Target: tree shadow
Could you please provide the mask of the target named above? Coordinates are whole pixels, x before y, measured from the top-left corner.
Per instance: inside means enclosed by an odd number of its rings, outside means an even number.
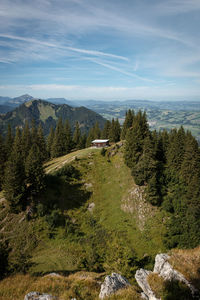
[[[63,211],[71,209],[78,208],[83,205],[90,198],[92,193],[86,190],[85,187],[81,181],[81,175],[80,171],[71,165],[68,165],[52,174],[48,174],[46,177],[46,183],[45,181],[46,188],[44,192],[40,196],[39,202],[43,204],[48,210],[54,209],[55,207]]]

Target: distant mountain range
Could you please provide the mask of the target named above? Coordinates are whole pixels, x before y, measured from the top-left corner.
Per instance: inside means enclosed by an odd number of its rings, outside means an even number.
[[[31,95],[26,94],[21,96],[13,98],[9,97],[4,97],[0,96],[0,114],[4,114],[8,112],[13,110],[13,109],[26,102],[33,99],[38,99],[31,96]],[[47,99],[43,99],[45,100],[52,103],[57,104],[67,104],[71,106],[74,106],[72,101],[67,100],[64,98],[49,98]]]
[[[95,112],[87,108],[83,107],[72,107],[66,104],[57,105],[43,100],[39,100],[35,99],[28,95],[23,95],[20,99],[14,98],[8,103],[14,103],[14,105],[31,97],[31,100],[23,103],[17,107],[13,110],[4,114],[0,115],[0,132],[4,134],[6,132],[8,124],[10,124],[13,130],[17,127],[23,127],[26,119],[30,124],[33,118],[38,126],[39,123],[41,123],[43,127],[45,135],[48,134],[51,127],[55,128],[58,118],[62,117],[63,121],[69,120],[72,129],[74,128],[77,121],[78,121],[82,132],[88,132],[91,127],[98,121],[100,128],[102,128],[106,120],[101,116]]]
[[[180,110],[187,111],[200,111],[200,101],[158,101],[144,100],[140,100],[134,99],[136,100],[112,101],[90,100],[81,100],[71,101],[64,98],[47,98],[46,101],[56,104],[66,104],[72,106],[72,107],[85,106],[97,112],[97,113],[101,113],[101,109],[106,109],[110,107],[122,107],[126,109],[132,108],[133,109],[141,109],[145,110],[150,109],[160,109],[165,110],[182,111]],[[4,114],[7,112],[11,111],[18,106],[28,101],[37,98],[35,98],[30,95],[26,94],[21,96],[13,98],[0,96],[0,114]]]

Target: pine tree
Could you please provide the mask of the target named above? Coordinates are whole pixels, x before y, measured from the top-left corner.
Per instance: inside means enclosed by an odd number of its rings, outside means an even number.
[[[25,125],[23,130],[22,133],[22,155],[25,163],[25,160],[28,155],[29,151],[31,147],[31,137],[28,121],[25,121]]]
[[[101,136],[101,131],[99,127],[99,123],[97,121],[94,126],[94,137],[95,139],[99,139]]]
[[[95,139],[94,131],[94,127],[93,127],[91,128],[90,128],[87,138],[86,142],[86,146],[89,147],[91,146],[91,142]]]
[[[7,158],[8,158],[12,150],[13,140],[14,140],[13,137],[11,127],[9,123],[8,125],[7,132],[5,140],[5,144],[6,154]]]
[[[24,163],[22,154],[22,150],[21,135],[19,128],[17,128],[12,150],[11,154],[6,164],[4,179],[4,183],[3,186],[5,197],[8,201],[11,209],[14,210],[18,211],[22,208],[26,189],[25,184],[25,178]]]
[[[134,118],[134,120],[131,128],[128,129],[126,136],[125,150],[124,153],[125,162],[129,168],[130,167],[132,171],[133,170],[138,162],[141,155],[142,155],[143,151],[144,140],[150,133],[145,112],[144,114],[140,111],[139,111]]]
[[[111,126],[111,122],[108,120],[107,120],[104,125],[104,127],[102,131],[101,138],[104,139],[109,139],[109,135]]]
[[[111,142],[118,142],[120,139],[121,130],[120,125],[118,119],[114,120],[114,118],[113,117],[111,124],[109,135],[109,138]]]
[[[134,115],[135,115],[134,111],[129,109],[126,113],[125,120],[123,124],[122,130],[121,133],[121,139],[125,139],[126,138],[126,134],[128,129],[131,128],[131,127],[133,123]]]
[[[79,124],[80,123],[76,122],[76,125],[73,137],[73,141],[75,145],[76,148],[79,149],[80,149],[81,134]]]
[[[1,191],[4,177],[4,172],[6,160],[6,150],[3,138],[0,133],[0,189]]]
[[[156,153],[154,144],[151,135],[148,135],[144,140],[142,153],[136,165],[132,170],[132,174],[136,183],[140,185],[147,184],[151,178],[155,175],[156,178],[157,174],[158,163],[156,160]]]
[[[71,128],[68,120],[66,120],[64,128],[65,144],[65,152],[68,153],[70,152],[73,146],[72,135]]]
[[[37,138],[38,140],[37,131],[36,124],[34,119],[32,119],[31,126],[31,145],[36,144],[37,144]]]
[[[48,157],[51,157],[52,151],[52,147],[54,140],[54,131],[53,127],[51,127],[50,132],[47,139],[47,151]]]
[[[54,139],[52,147],[52,151],[51,153],[52,157],[57,157],[62,155],[65,154],[65,138],[63,125],[62,120],[62,118],[59,118],[56,128],[55,133]]]
[[[43,130],[41,123],[40,122],[37,132],[37,145],[40,150],[40,155],[43,162],[47,159],[47,155],[46,142],[44,137]]]
[[[44,187],[44,178],[45,176],[43,166],[43,157],[41,156],[41,152],[39,148],[36,144],[33,144],[31,148],[27,157],[25,165],[26,183],[28,187],[28,192],[31,197],[32,197],[39,193]]]
[[[84,149],[86,146],[87,138],[86,134],[83,134],[80,139],[80,149]]]

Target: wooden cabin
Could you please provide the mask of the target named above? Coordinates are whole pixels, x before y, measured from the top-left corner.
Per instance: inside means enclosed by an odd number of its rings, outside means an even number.
[[[97,147],[104,147],[109,146],[109,139],[97,139],[92,141],[92,146]]]

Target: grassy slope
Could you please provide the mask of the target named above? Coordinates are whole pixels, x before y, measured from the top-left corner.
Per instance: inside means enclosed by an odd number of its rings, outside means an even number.
[[[18,244],[23,243],[23,235],[28,240],[35,231],[38,245],[35,249],[30,245],[33,265],[30,269],[31,274],[38,273],[42,274],[55,271],[61,271],[65,274],[77,271],[80,267],[80,258],[86,254],[92,263],[95,250],[93,251],[93,243],[97,238],[100,248],[108,248],[111,254],[104,265],[107,274],[113,271],[123,272],[123,264],[120,270],[120,256],[119,248],[128,247],[134,249],[137,257],[141,259],[147,256],[153,257],[158,253],[166,250],[162,243],[162,237],[165,232],[163,221],[165,216],[157,209],[150,206],[138,194],[138,188],[134,183],[129,170],[124,164],[122,150],[109,150],[113,155],[109,162],[107,157],[101,157],[99,149],[85,149],[56,159],[46,164],[46,172],[53,172],[64,165],[62,164],[72,162],[82,175],[66,188],[62,184],[57,187],[62,190],[56,195],[50,187],[43,196],[52,199],[57,197],[59,205],[66,217],[72,221],[78,233],[73,234],[69,232],[67,226],[64,228],[60,227],[54,230],[54,237],[51,236],[52,232],[48,228],[44,219],[27,221],[23,220],[23,215],[9,217],[11,221],[4,231],[8,230]],[[93,300],[98,299],[100,287],[99,282],[103,280],[105,273],[77,272],[66,277],[52,278],[29,275],[17,275],[7,278],[0,282],[0,300],[18,300],[23,299],[24,295],[32,290],[50,293],[66,300],[72,298]],[[196,279],[200,261],[199,248],[192,250],[178,250],[172,251],[172,264],[194,283]],[[108,299],[139,299],[138,288],[130,277],[130,279],[134,286]],[[76,199],[71,196],[82,195],[80,191],[88,191],[88,197],[78,201],[75,205],[69,205],[69,201],[73,203]],[[88,211],[88,203],[96,203],[92,213]],[[126,203],[128,209],[122,211],[122,204]],[[147,261],[146,268],[151,269]],[[189,271],[192,265],[192,275]],[[79,159],[71,159],[75,156]],[[79,187],[77,194],[77,183]],[[68,205],[69,209],[65,210]]]
[[[17,217],[11,216],[10,219],[14,226],[10,223],[3,231],[9,231],[9,236],[14,239],[14,245],[23,247],[23,239],[24,233],[27,227],[26,239],[30,239],[33,233],[37,242],[36,249],[33,244],[28,245],[33,264],[30,269],[31,274],[44,274],[50,272],[61,272],[66,274],[80,270],[80,262],[82,257],[88,256],[89,266],[93,267],[96,249],[93,249],[93,243],[97,242],[99,254],[104,248],[108,248],[107,259],[103,266],[108,274],[112,271],[123,272],[120,261],[121,247],[133,249],[137,258],[142,259],[147,256],[154,257],[158,252],[165,251],[162,241],[162,237],[165,231],[162,212],[142,202],[146,209],[141,211],[137,209],[139,202],[134,207],[134,194],[132,194],[136,187],[131,176],[130,171],[124,164],[122,149],[115,151],[110,150],[115,155],[109,160],[101,155],[99,149],[84,149],[53,160],[46,164],[46,173],[52,173],[68,163],[72,163],[80,172],[81,176],[68,186],[61,184],[54,189],[54,184],[43,195],[44,199],[56,200],[65,216],[71,220],[78,232],[74,235],[68,232],[68,228],[59,227],[53,230],[53,235],[43,218],[27,221],[23,220],[23,214]],[[64,299],[68,299],[69,294],[79,299],[94,299],[97,295],[97,284],[93,282],[92,289],[89,283],[78,280],[65,291],[59,289],[56,284],[52,290],[43,280],[33,277],[26,278],[22,276],[20,280],[18,275],[5,280],[0,287],[0,300],[22,299],[25,293],[33,289],[43,292],[49,291],[56,295],[62,295]],[[112,299],[137,299],[135,288]],[[7,286],[10,279],[14,288],[18,287],[18,282],[28,280],[29,284],[14,290],[3,289],[3,285]],[[130,213],[121,209],[124,199],[129,199]],[[76,294],[75,290],[81,290],[84,284],[89,285],[85,292],[80,292],[85,297]],[[95,207],[92,213],[88,211],[88,203],[95,203]],[[143,227],[138,227],[142,219]],[[151,268],[151,264],[146,263],[146,267]],[[87,193],[87,197],[82,197]],[[58,286],[64,284],[60,282]],[[67,276],[64,280],[68,281]],[[130,279],[133,284],[135,281]]]
[[[89,187],[88,192],[89,196],[85,199],[83,203],[79,203],[64,213],[80,228],[79,230],[90,239],[90,235],[94,236],[100,234],[99,226],[104,235],[108,234],[111,239],[110,243],[118,243],[120,235],[121,243],[131,245],[137,256],[141,259],[145,256],[155,257],[156,253],[164,251],[165,249],[162,243],[162,237],[166,229],[162,223],[163,216],[161,212],[152,208],[153,214],[143,215],[146,224],[142,231],[137,227],[139,215],[135,212],[131,213],[124,212],[121,208],[123,198],[129,195],[130,190],[136,188],[129,170],[123,163],[123,156],[121,150],[108,162],[106,157],[101,156],[98,149],[84,149],[52,161],[51,165],[47,164],[47,172],[57,169],[65,162],[71,162],[73,157],[79,157],[79,161],[73,161],[73,165],[80,170],[82,175],[78,183],[81,187],[77,194],[77,190],[73,190],[73,186],[63,192],[58,198],[59,205],[61,209],[65,209],[66,206],[70,207],[69,202],[78,200],[73,198],[73,194],[81,195],[80,191],[86,189],[85,186]],[[87,239],[81,241],[67,235],[65,231],[61,228],[56,231],[54,239],[48,239],[48,232],[44,233],[43,238],[39,246],[35,251],[33,255],[33,261],[35,265],[30,271],[42,273],[54,271],[73,271],[77,269],[78,259],[83,250],[90,252]],[[89,203],[95,203],[95,207],[93,213],[88,212],[87,208]],[[46,197],[56,197],[53,190],[47,192]],[[96,223],[95,227],[87,223],[90,218]],[[130,200],[134,203],[134,198]]]

